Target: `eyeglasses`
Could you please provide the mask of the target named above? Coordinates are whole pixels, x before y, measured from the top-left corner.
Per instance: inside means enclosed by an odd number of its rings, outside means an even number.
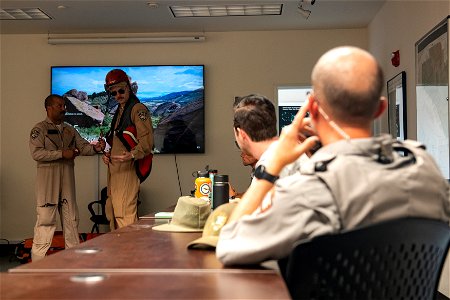
[[[313,97],[313,101],[314,101],[317,103],[319,112],[328,124],[342,137],[346,140],[348,141],[350,140],[350,136],[338,125],[334,122],[322,108],[317,98],[311,95],[310,97]]]
[[[109,93],[114,97],[118,94],[118,93],[122,95],[125,94],[125,90],[124,89],[120,89],[117,91],[113,91]]]

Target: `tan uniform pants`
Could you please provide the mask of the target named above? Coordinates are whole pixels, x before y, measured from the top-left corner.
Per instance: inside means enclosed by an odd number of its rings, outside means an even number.
[[[133,160],[132,161],[120,163],[115,162],[109,165],[108,174],[108,197],[106,205],[106,214],[109,221],[111,230],[113,230],[132,224],[138,220],[137,211],[137,204],[140,181],[136,174]]]
[[[37,221],[34,230],[34,234],[32,250],[32,260],[36,261],[43,258],[48,250],[50,248],[56,227],[56,220],[57,209],[59,211],[65,242],[65,250],[79,244],[78,225],[79,221],[78,216],[78,210],[75,202],[70,204],[68,200],[64,199],[57,205],[50,205],[37,207]],[[75,219],[71,216],[75,214]]]
[[[36,184],[37,212],[37,220],[34,230],[34,234],[32,250],[32,260],[35,261],[43,258],[50,247],[52,242],[57,223],[57,211],[59,213],[65,241],[65,248],[67,249],[79,244],[78,226],[79,220],[79,214],[75,196],[75,181],[73,168],[73,164],[67,163],[52,163],[47,165],[38,167],[37,172]]]

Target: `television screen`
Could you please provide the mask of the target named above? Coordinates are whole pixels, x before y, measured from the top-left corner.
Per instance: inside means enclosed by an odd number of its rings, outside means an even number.
[[[204,65],[152,65],[149,66],[51,66],[51,93],[64,96],[66,100],[67,110],[65,121],[75,127],[84,138],[92,142],[98,139],[102,135],[106,135],[118,105],[114,98],[108,95],[104,89],[105,77],[110,70],[118,68],[126,72],[129,77],[132,88],[138,98],[151,112],[154,131],[154,153],[205,153],[204,98]]]

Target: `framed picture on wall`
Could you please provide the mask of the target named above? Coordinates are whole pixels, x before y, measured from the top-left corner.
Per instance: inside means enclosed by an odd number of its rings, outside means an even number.
[[[406,72],[402,71],[387,82],[388,108],[388,119],[389,133],[395,138],[399,140],[403,140],[407,138],[407,129],[406,106]]]
[[[436,161],[441,171],[448,180],[450,176],[449,117],[449,76],[450,78],[449,57],[450,41],[448,35],[449,30],[450,16],[443,20],[416,42],[415,47],[415,67],[417,130],[417,140],[426,145],[428,151]]]

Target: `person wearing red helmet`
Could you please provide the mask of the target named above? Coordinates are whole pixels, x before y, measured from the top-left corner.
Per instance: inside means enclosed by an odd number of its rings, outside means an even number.
[[[132,89],[128,75],[123,70],[113,68],[105,77],[105,89],[110,97],[114,97],[118,103],[118,107],[114,115],[106,140],[111,147],[110,151],[103,155],[103,161],[108,167],[108,197],[106,207],[106,212],[112,230],[129,225],[137,221],[137,203],[140,183],[147,178],[151,170],[153,139],[153,131],[150,113],[146,106],[139,101]]]

